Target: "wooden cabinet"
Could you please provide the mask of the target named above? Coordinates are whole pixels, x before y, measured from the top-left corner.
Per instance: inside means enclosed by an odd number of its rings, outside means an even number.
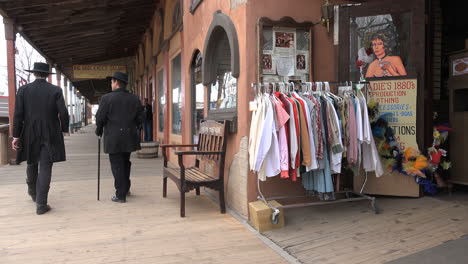
[[[466,50],[454,53],[450,57],[450,76],[448,81],[448,85],[450,96],[450,122],[453,128],[450,137],[450,156],[453,166],[451,170],[450,179],[450,183],[468,185],[468,48]]]

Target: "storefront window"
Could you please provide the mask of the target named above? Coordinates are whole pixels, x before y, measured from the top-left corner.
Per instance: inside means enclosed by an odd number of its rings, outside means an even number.
[[[201,71],[202,63],[202,57],[200,52],[197,52],[197,54],[192,62],[192,96],[192,113],[192,126],[193,142],[194,144],[198,142],[198,136],[201,122],[204,118],[204,110],[205,94],[204,90],[205,88],[202,82],[202,69]]]
[[[181,79],[181,56],[180,54],[172,60],[171,76],[172,92],[172,133],[177,134],[181,134],[182,122],[182,102]]]
[[[163,133],[164,128],[166,101],[164,85],[164,71],[160,70],[157,77],[158,79],[158,94],[159,98],[158,109],[159,116],[158,120],[159,124],[159,131]]]
[[[231,70],[231,56],[229,42],[228,38],[224,30],[220,30],[215,49],[215,61],[216,78],[215,82],[210,85],[210,110],[223,109],[236,109],[237,105],[237,79],[233,77]]]
[[[172,20],[172,31],[175,31],[177,28],[182,22],[182,13],[180,1],[177,1],[177,2],[174,8]]]
[[[196,8],[199,6],[202,1],[203,0],[191,0],[190,12],[193,13],[194,13]]]

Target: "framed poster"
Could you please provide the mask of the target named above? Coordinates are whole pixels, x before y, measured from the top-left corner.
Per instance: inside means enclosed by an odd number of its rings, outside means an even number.
[[[383,1],[367,2],[359,6],[347,8],[340,8],[339,27],[339,43],[337,60],[338,64],[338,81],[358,81],[364,77],[367,81],[380,80],[392,80],[417,79],[416,99],[417,115],[416,119],[417,133],[416,137],[419,149],[423,149],[432,143],[432,90],[426,85],[431,85],[430,75],[426,75],[427,58],[426,41],[425,0],[408,1],[402,0],[381,0]]]
[[[358,16],[350,18],[349,31],[349,50],[350,56],[349,67],[351,79],[407,76],[409,71],[411,71],[411,76],[415,74],[411,56],[411,22],[412,12],[404,12],[402,13],[390,13],[367,16]]]
[[[286,81],[293,80],[300,80],[307,81],[311,79],[311,69],[310,65],[311,59],[311,28],[313,24],[310,22],[299,23],[289,17],[285,17],[278,21],[274,21],[264,17],[259,20],[259,43],[258,47],[259,55],[259,83],[268,80]]]

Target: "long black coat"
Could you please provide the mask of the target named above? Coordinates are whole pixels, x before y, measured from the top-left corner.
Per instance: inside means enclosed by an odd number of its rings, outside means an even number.
[[[69,116],[62,92],[60,87],[50,84],[44,79],[36,79],[34,82],[20,87],[17,93],[15,107],[13,131],[13,136],[20,139],[19,144],[20,147],[17,153],[17,164],[26,160],[28,164],[37,163],[40,155],[40,149],[43,144],[48,148],[52,162],[58,162],[66,160],[64,141],[62,132],[68,132],[69,124]]]
[[[96,125],[97,123],[96,133],[98,136],[102,135],[102,131],[104,130],[104,153],[111,153],[132,152],[141,149],[140,142],[140,137],[138,131],[141,127],[144,117],[143,107],[139,99],[136,95],[130,93],[124,89],[120,88],[103,96],[100,101],[99,108],[96,114]]]

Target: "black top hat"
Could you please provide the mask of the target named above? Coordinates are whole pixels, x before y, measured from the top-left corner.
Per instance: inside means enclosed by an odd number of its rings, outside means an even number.
[[[50,67],[49,64],[41,62],[35,62],[34,65],[33,69],[29,70],[25,70],[25,71],[30,72],[38,72],[42,73],[55,74],[50,71]]]
[[[107,79],[114,79],[124,82],[126,84],[128,84],[128,74],[120,72],[115,72],[113,76],[107,76]]]

